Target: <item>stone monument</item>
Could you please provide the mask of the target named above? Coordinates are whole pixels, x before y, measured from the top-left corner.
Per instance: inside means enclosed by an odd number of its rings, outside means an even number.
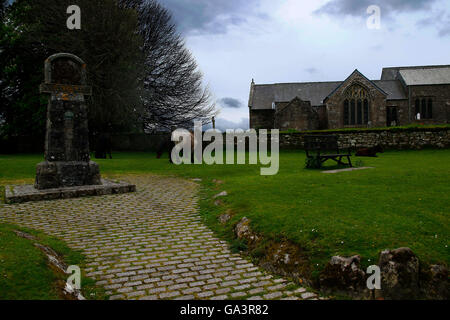
[[[40,190],[46,189],[90,185],[101,185],[99,166],[90,160],[89,145],[88,112],[84,97],[91,95],[92,88],[86,85],[86,64],[79,58],[71,54],[61,53],[49,57],[45,62],[45,81],[40,88],[41,93],[49,94],[49,101],[47,113],[47,121],[45,151],[45,162],[40,163],[37,167],[37,171],[35,187]]]
[[[88,110],[85,97],[92,94],[92,88],[86,83],[86,64],[78,57],[72,54],[64,53],[59,53],[48,58],[45,62],[45,81],[40,87],[40,92],[49,95],[48,101],[45,148],[45,161],[37,165],[37,171],[35,185],[7,186],[5,190],[5,198],[7,203],[18,203],[30,201],[48,200],[124,193],[136,191],[136,186],[128,183],[105,180],[101,179],[99,166],[90,160],[88,120]]]

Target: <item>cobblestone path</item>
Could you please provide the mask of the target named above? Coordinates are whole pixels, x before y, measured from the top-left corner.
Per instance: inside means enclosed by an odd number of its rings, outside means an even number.
[[[214,235],[202,222],[197,210],[197,184],[182,179],[153,176],[126,177],[126,181],[137,184],[138,193],[110,196],[27,203],[15,205],[0,205],[0,222],[6,222],[39,230],[63,240],[72,248],[82,250],[87,258],[87,275],[95,279],[98,285],[104,286],[112,299],[313,299],[317,296],[303,288],[294,287],[284,279],[277,279],[264,273],[260,269],[237,254],[232,254],[224,241],[218,240]]]

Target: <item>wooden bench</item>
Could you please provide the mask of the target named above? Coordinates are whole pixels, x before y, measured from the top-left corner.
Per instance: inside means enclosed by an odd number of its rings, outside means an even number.
[[[309,165],[314,167],[322,167],[323,163],[329,160],[333,160],[342,165],[348,165],[351,167],[353,167],[351,160],[352,155],[350,149],[349,149],[347,153],[341,152],[338,145],[338,137],[330,135],[310,135],[304,137],[304,147],[306,152],[308,164],[315,163],[315,165]],[[348,163],[344,163],[342,159],[347,158]]]

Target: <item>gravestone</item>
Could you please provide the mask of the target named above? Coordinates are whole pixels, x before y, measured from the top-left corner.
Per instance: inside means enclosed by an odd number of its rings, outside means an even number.
[[[96,185],[102,185],[99,168],[95,162],[90,161],[88,119],[88,112],[85,97],[91,95],[92,88],[86,85],[86,65],[81,59],[74,55],[61,52],[50,57],[45,62],[45,82],[40,87],[40,92],[49,95],[48,101],[45,149],[45,161],[38,164],[35,187],[40,190],[69,187]]]

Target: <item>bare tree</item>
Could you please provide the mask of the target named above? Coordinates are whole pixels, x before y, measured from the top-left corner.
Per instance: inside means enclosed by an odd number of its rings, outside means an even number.
[[[203,86],[202,79],[203,77],[192,55],[186,47],[182,38],[177,31],[170,12],[154,0],[122,0],[121,5],[134,8],[138,13],[139,32],[143,40],[144,66],[144,75],[142,79],[142,101],[144,108],[142,119],[146,130],[151,130],[162,127],[168,129],[179,126],[190,126],[195,119],[201,121],[205,124],[210,122],[212,117],[217,114],[215,106],[211,101],[211,96],[208,88]]]
[[[45,129],[46,99],[39,94],[38,88],[43,76],[43,62],[48,56],[57,52],[70,52],[82,58],[88,65],[89,81],[93,88],[93,96],[89,103],[90,133],[118,131],[152,130],[182,126],[190,126],[193,120],[201,120],[206,124],[215,113],[215,106],[211,103],[208,89],[203,87],[201,75],[194,60],[177,31],[169,12],[154,0],[78,0],[77,4],[81,9],[82,21],[81,30],[70,30],[66,29],[67,7],[74,2],[70,0],[16,0],[7,12],[8,23],[3,23],[0,32],[0,118],[5,119],[0,125],[10,134],[41,134]]]

